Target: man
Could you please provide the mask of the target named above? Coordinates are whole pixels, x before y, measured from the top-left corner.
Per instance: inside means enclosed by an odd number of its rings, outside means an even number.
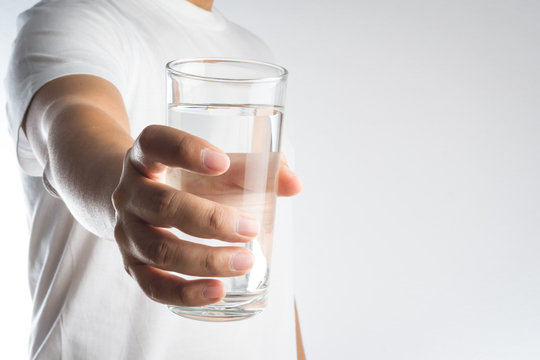
[[[198,306],[218,302],[224,295],[223,285],[215,279],[188,281],[173,275],[169,271],[200,276],[234,276],[248,272],[253,260],[245,248],[207,248],[174,238],[163,227],[187,229],[195,235],[231,241],[247,241],[253,235],[249,222],[231,209],[190,196],[166,186],[158,180],[166,166],[179,167],[210,176],[219,175],[228,169],[227,156],[212,145],[179,130],[153,124],[165,120],[164,63],[175,58],[198,57],[226,57],[271,60],[270,52],[259,39],[226,19],[212,7],[212,0],[93,1],[44,1],[20,16],[19,29],[8,78],[8,112],[11,132],[17,141],[17,150],[31,215],[29,279],[34,306],[30,351],[33,359],[168,359],[173,358],[192,359],[231,358],[284,359],[302,357],[303,351],[296,349],[292,282],[289,276],[291,243],[285,236],[276,250],[272,289],[267,310],[253,319],[221,324],[196,322],[175,316],[159,303],[186,306]],[[289,196],[300,192],[300,181],[283,161],[279,175],[279,195]],[[278,215],[287,218],[287,209],[278,209]]]

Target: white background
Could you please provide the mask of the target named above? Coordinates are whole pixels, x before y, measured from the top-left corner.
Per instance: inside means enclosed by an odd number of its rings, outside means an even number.
[[[309,359],[513,359],[540,359],[540,2],[530,0],[373,0],[369,1],[285,0],[260,1],[216,0],[216,5],[224,14],[266,40],[290,74],[286,119],[296,147],[296,169],[305,182],[304,193],[296,199],[296,288],[306,350]],[[0,134],[0,154],[3,167],[0,210],[3,243],[0,276],[2,287],[0,358],[13,359],[25,357],[30,307],[25,275],[27,238],[18,177],[11,145],[5,131]],[[1,47],[6,50],[13,35],[14,13],[34,1],[1,1]],[[2,51],[0,66],[5,71],[6,51]]]

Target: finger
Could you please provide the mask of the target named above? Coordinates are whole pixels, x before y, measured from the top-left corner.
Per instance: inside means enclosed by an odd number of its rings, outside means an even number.
[[[205,238],[211,238],[231,242],[249,242],[258,234],[259,226],[257,220],[233,207],[220,204],[194,195],[184,191],[177,190],[165,184],[143,178],[133,187],[128,204],[128,209],[132,214],[150,224],[161,227],[174,227],[190,235]]]
[[[274,165],[269,165],[264,162],[269,159],[265,154],[234,154],[230,155],[230,166],[226,173],[219,176],[203,176],[193,173],[183,171],[177,187],[194,194],[207,198],[210,196],[226,193],[238,193],[244,191],[248,191],[257,192],[264,191],[264,184],[261,184],[260,177],[252,175],[248,176],[245,174],[262,174],[267,172],[272,174],[275,170]],[[278,195],[283,196],[291,196],[300,192],[302,188],[302,183],[300,179],[289,167],[283,154],[282,153],[278,171]]]
[[[141,133],[135,142],[129,157],[132,164],[142,173],[146,176],[153,178],[154,173],[164,172],[165,166],[182,168],[199,173],[210,175],[216,175],[224,172],[229,168],[230,161],[227,155],[213,145],[202,139],[172,127],[156,125],[152,125],[145,128]]]
[[[187,275],[210,277],[226,277],[239,276],[247,273],[254,263],[254,257],[249,249],[242,247],[212,247],[178,239],[175,235],[166,229],[156,228],[142,222],[134,222],[124,227],[125,236],[131,240],[128,246],[126,242],[121,245],[129,255],[141,262],[164,270],[168,270]]]
[[[225,296],[225,289],[223,283],[215,279],[202,279],[189,281],[165,271],[153,267],[145,264],[131,264],[129,268],[130,275],[135,279],[145,294],[151,299],[160,303],[179,306],[202,306],[217,302]]]
[[[284,155],[282,154],[281,158],[279,171],[278,176],[278,196],[292,196],[297,194],[301,191],[303,186],[301,181],[299,177],[289,168],[287,161]]]

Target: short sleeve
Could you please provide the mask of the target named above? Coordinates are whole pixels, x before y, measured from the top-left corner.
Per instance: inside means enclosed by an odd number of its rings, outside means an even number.
[[[86,74],[98,76],[107,80],[116,86],[123,95],[126,81],[125,71],[121,61],[122,46],[114,16],[99,4],[104,2],[95,2],[91,6],[65,1],[42,2],[23,13],[17,19],[18,34],[14,42],[7,77],[5,81],[7,98],[7,115],[9,123],[9,131],[16,144],[19,165],[26,174],[33,176],[41,176],[44,168],[37,160],[21,127],[27,108],[35,93],[45,84],[59,77],[76,74]]]

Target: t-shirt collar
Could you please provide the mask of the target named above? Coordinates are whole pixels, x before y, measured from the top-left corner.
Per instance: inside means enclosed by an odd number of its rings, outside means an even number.
[[[226,21],[222,14],[213,6],[209,12],[186,0],[151,0],[165,8],[170,12],[172,16],[177,17],[179,22],[188,22],[201,27],[218,30],[224,28],[226,24]]]

